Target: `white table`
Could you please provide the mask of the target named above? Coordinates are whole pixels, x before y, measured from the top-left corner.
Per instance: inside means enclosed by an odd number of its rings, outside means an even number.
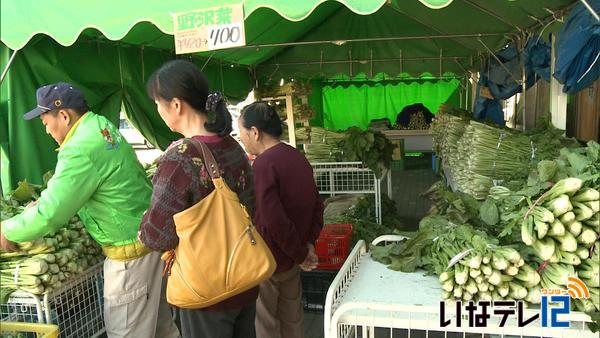
[[[584,321],[589,321],[589,317],[582,313],[572,312],[568,317],[560,317],[561,320],[571,320],[571,329],[541,328],[539,320],[523,328],[519,328],[516,323],[516,316],[511,316],[503,328],[498,327],[500,317],[494,316],[488,321],[488,327],[484,328],[468,327],[468,321],[464,319],[460,328],[454,326],[457,320],[453,317],[451,326],[443,328],[439,325],[439,315],[441,296],[441,287],[436,276],[425,276],[423,272],[405,273],[390,270],[384,265],[373,260],[367,252],[364,241],[359,241],[329,288],[325,304],[324,323],[325,337],[355,337],[358,330],[362,330],[361,338],[374,337],[375,328],[402,329],[425,332],[461,332],[498,335],[561,337],[565,338],[582,337],[598,337],[584,326]],[[454,307],[447,304],[446,309],[446,318],[453,316]],[[538,310],[525,310],[526,319],[538,312]],[[385,337],[392,337],[389,329]]]

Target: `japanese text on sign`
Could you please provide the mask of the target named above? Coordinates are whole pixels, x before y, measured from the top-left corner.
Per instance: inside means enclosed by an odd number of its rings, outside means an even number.
[[[201,10],[197,10],[175,14],[174,19],[175,46],[176,54],[180,54],[198,52],[226,48],[236,47],[245,45],[245,38],[243,8],[242,4],[216,7]]]

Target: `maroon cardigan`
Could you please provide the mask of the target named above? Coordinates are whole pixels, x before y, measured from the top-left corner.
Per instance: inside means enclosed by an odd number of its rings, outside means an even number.
[[[287,271],[294,266],[303,262],[308,252],[307,243],[314,243],[318,236],[323,225],[323,204],[320,198],[313,176],[312,167],[305,157],[296,149],[284,143],[280,143],[266,150],[255,159],[253,166],[256,200],[255,225],[269,246],[277,262],[277,272]]]

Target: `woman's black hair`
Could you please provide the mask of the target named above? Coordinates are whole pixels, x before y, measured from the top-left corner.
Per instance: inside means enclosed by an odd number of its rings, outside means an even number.
[[[243,108],[240,117],[244,128],[248,129],[255,127],[260,131],[268,134],[279,139],[282,133],[282,122],[274,107],[265,102],[259,101],[251,104]]]
[[[174,98],[178,98],[186,102],[196,110],[207,115],[209,119],[205,123],[205,127],[207,131],[215,133],[221,136],[229,135],[232,130],[232,118],[226,106],[226,102],[219,92],[215,93],[209,95],[209,88],[208,81],[195,64],[185,60],[178,59],[167,62],[151,75],[147,83],[147,90],[149,97],[155,100],[160,98],[169,101]]]

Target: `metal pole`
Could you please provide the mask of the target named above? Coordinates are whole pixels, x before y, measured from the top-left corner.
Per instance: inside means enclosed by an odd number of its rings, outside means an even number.
[[[278,47],[283,47],[304,45],[323,44],[332,44],[341,45],[353,42],[365,42],[388,41],[416,40],[429,39],[448,39],[467,38],[484,37],[507,36],[515,35],[512,33],[503,32],[501,33],[488,33],[466,34],[448,34],[426,35],[391,37],[379,38],[365,38],[342,40],[328,40],[306,41],[289,42],[283,43],[260,44],[235,47],[240,49],[249,48]]]
[[[373,75],[373,51],[374,50],[370,49],[370,76],[372,79]]]
[[[349,50],[349,58],[350,72],[350,76],[352,79],[353,75],[353,68],[352,59],[351,50]]]
[[[525,67],[523,62],[521,62],[522,76],[522,108],[523,106],[522,125],[523,123],[522,130],[525,131],[526,129],[526,84],[526,76]]]
[[[323,52],[321,49],[320,54],[319,70],[320,75],[321,73],[322,75],[322,70],[323,56]]]
[[[19,50],[15,50],[9,59],[7,64],[0,77],[0,84],[3,82],[14,59],[18,51]]]
[[[600,21],[600,17],[599,17],[598,13],[596,13],[594,9],[590,6],[586,0],[580,0],[592,15],[596,20],[596,21]]]
[[[199,70],[203,71],[204,69],[208,64],[212,58],[215,54],[215,52],[211,53],[211,54],[205,62],[201,69]]]
[[[387,77],[386,75],[385,80],[392,81],[408,81],[423,80],[423,78],[417,77]],[[354,81],[352,80],[341,80],[327,79],[323,79],[322,82],[325,83],[341,83],[350,81]],[[457,76],[453,76],[435,77],[434,75],[433,79],[446,80],[456,79],[460,79],[462,78]]]
[[[300,65],[323,64],[337,64],[352,63],[352,60],[335,60],[331,61],[314,61],[298,62],[294,62],[271,64],[260,64],[259,67],[270,66],[285,66]],[[420,61],[435,60],[439,60],[439,56],[437,57],[424,57],[404,58],[399,61]],[[445,56],[441,58],[444,60],[453,59],[468,59],[468,56]],[[394,59],[373,59],[372,62],[398,62],[398,59],[392,58]],[[349,53],[349,54],[351,58],[351,53]]]
[[[402,49],[400,49],[399,54],[399,60],[400,74],[402,74],[403,70],[403,62]]]
[[[469,110],[469,75],[465,75],[465,109],[468,110]]]
[[[439,73],[441,78],[443,74],[443,66],[442,61],[443,55],[443,51],[444,50],[440,49],[439,54]]]

